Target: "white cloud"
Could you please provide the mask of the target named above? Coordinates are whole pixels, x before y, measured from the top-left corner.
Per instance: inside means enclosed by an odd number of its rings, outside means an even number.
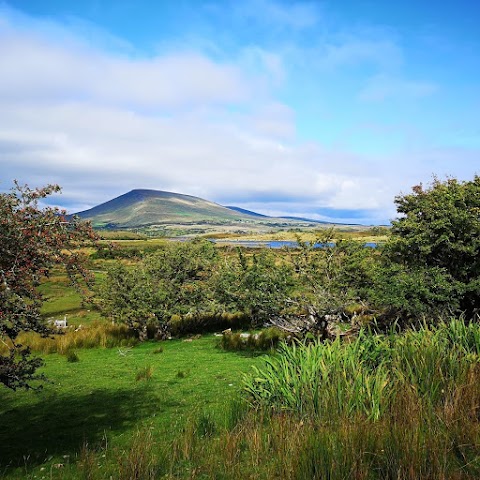
[[[0,79],[0,97],[11,99],[33,100],[38,99],[46,100],[83,99],[106,103],[119,104],[136,108],[154,109],[159,107],[170,108],[208,104],[221,104],[246,102],[252,98],[255,84],[244,77],[242,72],[236,65],[216,63],[200,54],[183,53],[145,59],[136,59],[111,55],[83,48],[70,49],[43,38],[28,37],[12,32],[0,36],[0,55],[3,67]]]
[[[178,191],[213,199],[237,199],[241,201],[250,198],[265,197],[300,198],[320,208],[331,204],[329,199],[337,191],[348,186],[349,176],[330,173],[348,165],[348,159],[340,163],[333,152],[322,152],[318,147],[297,145],[278,137],[293,129],[288,110],[277,104],[266,108],[258,114],[268,126],[246,125],[246,119],[224,116],[222,121],[209,111],[194,115],[181,113],[165,118],[143,115],[112,107],[100,107],[82,102],[58,105],[13,106],[5,109],[0,121],[0,150],[2,154],[2,170],[22,179],[31,175],[42,176],[46,180],[60,181],[69,201],[73,191],[82,204],[90,200],[91,206],[134,188],[152,188]],[[360,196],[352,202],[356,209],[364,205]],[[358,179],[359,184],[369,182],[368,175]],[[314,181],[323,175],[327,175],[325,182]],[[287,117],[282,123],[279,112]]]
[[[129,53],[129,45],[113,48],[95,48],[82,38],[49,23],[30,22],[27,28],[19,27],[15,18],[0,11],[0,57],[2,61],[0,80],[0,151],[1,189],[8,189],[10,181],[16,178],[33,186],[53,182],[61,184],[65,190],[61,202],[72,211],[85,209],[135,188],[164,189],[195,195],[228,204],[265,206],[259,210],[325,218],[321,209],[366,210],[381,220],[381,212],[390,212],[394,193],[410,185],[408,161],[403,163],[398,177],[384,181],[383,158],[367,169],[365,159],[352,153],[325,148],[317,143],[299,142],[296,133],[296,111],[273,97],[287,76],[285,58],[280,54],[254,45],[240,49],[237,60],[219,61],[197,52],[172,51],[148,58]],[[384,58],[398,54],[387,42],[376,54],[372,44],[345,43],[325,49],[327,61],[336,66],[368,61],[384,65]],[[273,8],[272,21],[291,27],[306,27],[318,19],[311,4],[293,11],[279,4],[261,1],[265,8]],[[409,93],[415,88],[396,83]],[[105,43],[122,45],[112,40]],[[408,177],[407,185],[400,182]]]

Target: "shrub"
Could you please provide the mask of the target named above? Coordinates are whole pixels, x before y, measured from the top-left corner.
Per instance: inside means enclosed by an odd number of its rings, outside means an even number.
[[[395,201],[398,212],[403,216],[392,222],[391,235],[385,247],[385,255],[391,261],[405,267],[407,271],[415,273],[420,269],[423,275],[437,280],[426,284],[429,291],[423,294],[428,305],[435,308],[439,303],[444,305],[447,310],[464,312],[471,318],[480,307],[479,281],[480,271],[480,176],[475,176],[473,180],[463,182],[450,178],[442,182],[435,178],[431,185],[426,189],[422,185],[414,186],[411,194],[396,196]]]
[[[68,350],[66,354],[67,361],[71,363],[79,362],[80,359],[79,358],[75,351],[71,350]]]
[[[221,312],[216,313],[201,313],[181,315],[177,314],[173,315],[168,323],[169,330],[172,336],[181,336],[191,334],[223,331],[229,328],[233,330],[247,328],[251,322],[248,316],[239,312],[235,313]]]
[[[290,340],[291,338],[289,334],[275,327],[271,327],[265,329],[258,333],[224,333],[221,338],[220,345],[223,349],[235,351],[236,350],[268,351],[276,348],[281,342]]]
[[[151,365],[147,365],[137,372],[135,379],[137,382],[140,381],[148,381],[152,378],[153,374],[153,368]]]

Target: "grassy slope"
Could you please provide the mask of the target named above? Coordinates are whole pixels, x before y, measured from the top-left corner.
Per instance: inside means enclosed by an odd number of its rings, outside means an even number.
[[[64,272],[54,271],[52,275],[47,279],[43,281],[39,289],[43,296],[44,302],[41,309],[41,313],[45,319],[63,319],[65,314],[70,325],[84,325],[96,320],[103,320],[100,312],[82,304],[82,296],[75,288],[70,285],[68,278]],[[102,273],[95,273],[97,283],[102,280]]]
[[[95,227],[135,228],[149,226],[168,226],[178,228],[185,226],[192,226],[205,228],[209,225],[215,225],[219,228],[224,229],[229,226],[233,226],[237,229],[250,229],[282,227],[287,228],[317,225],[308,221],[280,218],[264,217],[257,214],[248,214],[246,210],[234,210],[201,198],[169,192],[150,190],[132,190],[132,191],[85,211],[77,213],[83,218],[90,220]]]
[[[93,226],[100,226],[111,224],[132,227],[143,225],[174,223],[188,223],[206,221],[215,221],[220,222],[249,220],[249,216],[229,209],[209,201],[195,197],[168,192],[148,190],[134,190],[130,192],[84,212],[78,214],[83,218],[92,220]]]
[[[75,463],[81,447],[86,443],[91,447],[104,444],[107,437],[110,448],[116,448],[128,443],[135,431],[147,424],[156,437],[163,440],[174,438],[183,427],[187,418],[199,412],[210,412],[218,424],[223,424],[227,404],[238,388],[241,372],[248,370],[251,365],[261,363],[259,358],[224,352],[216,347],[216,337],[208,336],[188,342],[178,340],[161,343],[147,343],[128,350],[108,349],[82,350],[78,352],[80,359],[79,363],[68,363],[64,357],[56,354],[46,356],[46,367],[42,370],[52,380],[40,392],[0,390],[0,415],[2,419],[0,434],[0,475],[4,472],[6,478],[40,478],[40,468],[50,469],[54,463]],[[154,370],[151,379],[136,381],[137,373],[149,366]],[[164,352],[155,353],[160,344]],[[18,467],[6,469],[8,463]]]

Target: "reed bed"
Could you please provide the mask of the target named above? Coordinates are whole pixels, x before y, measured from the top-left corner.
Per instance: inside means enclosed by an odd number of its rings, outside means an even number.
[[[281,345],[278,356],[266,358],[264,367],[258,368],[244,377],[244,390],[251,405],[255,407],[266,407],[279,412],[290,411],[302,416],[311,416],[323,421],[349,417],[354,414],[363,414],[369,419],[376,420],[390,412],[398,396],[407,390],[413,391],[420,402],[433,407],[441,405],[454,395],[455,389],[464,383],[473,370],[478,368],[480,357],[480,326],[474,323],[466,325],[458,319],[436,326],[426,326],[400,334],[376,335],[364,330],[351,343],[342,343],[339,338],[335,342],[300,344],[291,346]]]

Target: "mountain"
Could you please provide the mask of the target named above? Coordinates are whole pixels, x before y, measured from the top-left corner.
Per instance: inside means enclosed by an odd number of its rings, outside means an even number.
[[[248,210],[239,207],[231,206],[226,206],[225,208],[241,213],[251,216],[259,218],[270,218],[265,215],[261,214]]]
[[[80,217],[92,221],[93,227],[122,228],[129,228],[170,224],[199,224],[210,223],[214,224],[237,223],[242,223],[254,220],[260,214],[250,213],[246,211],[239,211],[193,196],[163,191],[136,189],[90,209],[76,213]]]
[[[320,224],[331,224],[330,222],[318,220],[315,220],[302,217],[288,216],[281,216],[283,217],[278,217],[280,218],[289,220],[293,220],[303,222],[315,223]]]

